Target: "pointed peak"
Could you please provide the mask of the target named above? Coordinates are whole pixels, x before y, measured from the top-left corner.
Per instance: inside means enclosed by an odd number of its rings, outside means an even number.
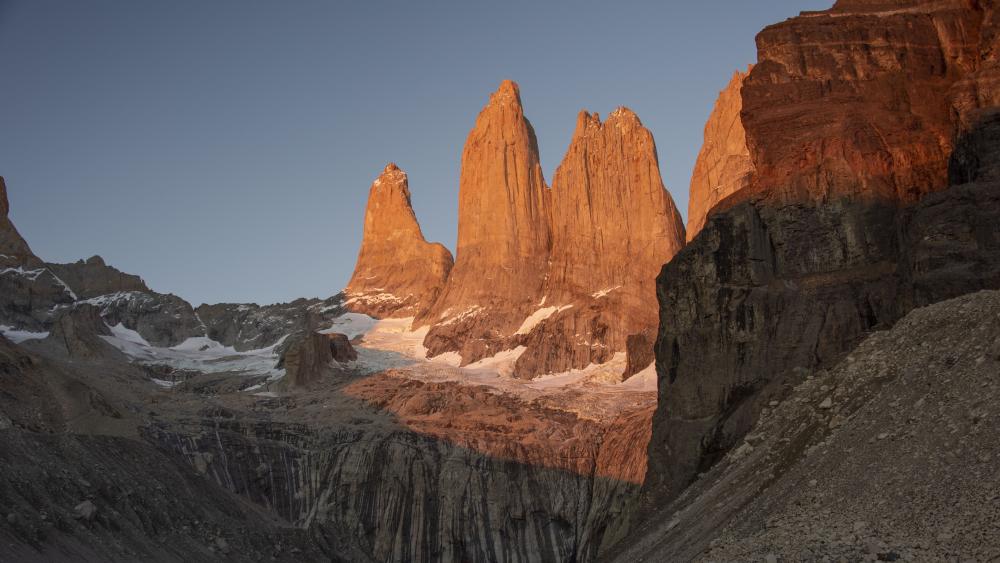
[[[636,113],[626,106],[618,106],[609,116],[608,121],[617,120],[615,121],[630,120],[641,123]]]
[[[599,113],[591,113],[585,109],[583,109],[578,113],[576,126],[573,137],[577,137],[582,136],[587,134],[587,132],[593,129],[600,129],[602,125]]]
[[[520,92],[517,83],[508,79],[502,81],[498,88],[490,97],[490,105],[512,105],[521,106]]]
[[[373,183],[374,186],[379,186],[385,181],[396,183],[406,182],[407,177],[406,173],[397,166],[394,162],[391,162],[386,165],[381,173]]]

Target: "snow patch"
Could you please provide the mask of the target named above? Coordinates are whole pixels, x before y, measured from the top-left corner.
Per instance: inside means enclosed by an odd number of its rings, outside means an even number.
[[[320,334],[342,333],[352,340],[367,333],[373,329],[379,321],[367,315],[356,313],[346,313],[332,320],[332,324],[329,328],[319,331]]]
[[[503,377],[512,377],[514,369],[514,364],[527,349],[525,346],[519,346],[513,349],[503,351],[491,357],[483,359],[465,366],[463,369],[473,371],[488,370],[486,371],[494,372]]]
[[[123,341],[147,347],[152,346],[136,331],[126,327],[121,323],[109,327],[114,337]]]
[[[648,366],[625,381],[619,384],[618,387],[625,389],[643,392],[655,392],[658,388],[658,384],[657,373],[655,367],[655,361]]]
[[[603,289],[591,294],[593,298],[598,299],[606,296],[610,293],[622,287],[621,284],[617,286]]]
[[[248,375],[267,375],[271,381],[284,376],[284,370],[275,368],[278,358],[275,349],[287,339],[287,335],[268,347],[241,352],[206,337],[193,337],[174,347],[168,348],[152,346],[135,331],[119,324],[109,328],[113,331],[111,336],[102,336],[103,339],[137,363],[151,365],[163,364],[175,369],[198,371],[206,373],[233,372]]]
[[[541,308],[537,310],[524,320],[520,327],[515,333],[517,335],[525,335],[530,333],[539,324],[553,315],[567,309],[572,308],[572,305],[565,305],[560,307],[554,306]]]
[[[19,344],[28,340],[43,339],[49,336],[49,332],[34,332],[21,330],[17,330],[12,327],[5,325],[0,325],[0,334],[15,344]]]

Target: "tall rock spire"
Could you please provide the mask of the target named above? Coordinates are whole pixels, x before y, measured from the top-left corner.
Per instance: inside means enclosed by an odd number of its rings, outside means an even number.
[[[687,233],[687,240],[692,240],[702,228],[709,212],[717,203],[748,185],[753,169],[741,116],[743,82],[752,67],[745,72],[735,72],[725,90],[721,91],[704,129],[704,140],[695,165],[690,184]]]
[[[467,138],[462,157],[459,192],[458,238],[455,266],[436,305],[417,321],[433,325],[425,343],[431,353],[459,350],[467,363],[499,351],[489,342],[488,335],[515,329],[540,296],[544,282],[550,244],[548,224],[548,192],[539,162],[537,143],[533,128],[524,116],[518,85],[508,80],[502,83],[481,112]]]
[[[655,302],[655,279],[661,268],[684,246],[684,223],[661,179],[654,139],[633,111],[621,106],[602,123],[599,115],[581,111],[571,143],[554,177],[551,193],[552,248],[545,294],[546,303],[559,309],[525,335],[526,352],[518,359],[515,374],[526,377],[542,373],[557,372],[610,360],[616,352],[625,352],[628,335],[655,330],[658,315],[648,304]]]
[[[393,163],[389,163],[371,186],[365,217],[363,240],[354,272],[346,289],[348,309],[381,318],[415,316],[435,300],[443,286],[453,263],[451,253],[441,244],[426,242],[412,208],[407,175]]]

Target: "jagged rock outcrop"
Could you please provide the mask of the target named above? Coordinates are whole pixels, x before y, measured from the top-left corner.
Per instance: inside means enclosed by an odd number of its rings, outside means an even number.
[[[518,86],[510,80],[503,82],[479,115],[464,147],[460,175],[458,233],[455,264],[436,304],[416,319],[417,326],[431,324],[425,343],[431,356],[450,351],[458,351],[466,364],[490,356],[504,349],[497,341],[498,336],[513,334],[524,319],[536,309],[542,294],[549,257],[548,193],[539,162],[537,142],[533,129],[524,115]]]
[[[109,265],[99,256],[94,256],[86,260],[80,260],[71,264],[46,263],[46,267],[62,280],[70,287],[79,299],[88,299],[104,295],[122,292],[135,292],[152,293],[152,291],[139,276],[125,273]]]
[[[224,304],[201,304],[195,311],[198,318],[204,325],[208,337],[226,346],[231,346],[240,351],[254,350],[268,347],[291,335],[328,328],[334,319],[345,312],[342,293],[325,299],[297,299],[291,302],[271,305],[243,304],[228,303]]]
[[[444,285],[453,264],[452,255],[442,244],[426,242],[412,208],[407,174],[390,162],[371,186],[365,216],[363,239],[353,275],[345,290],[347,309],[379,318],[415,316],[433,304]]]
[[[625,353],[627,337],[656,326],[656,315],[647,305],[654,294],[653,281],[656,271],[684,245],[684,228],[679,213],[662,183],[654,140],[634,112],[626,108],[616,109],[603,124],[598,115],[581,111],[574,136],[551,189],[546,189],[539,166],[534,133],[524,117],[517,86],[508,81],[492,96],[469,137],[463,157],[457,260],[444,292],[431,310],[417,319],[417,324],[432,324],[424,343],[431,356],[456,351],[465,365],[506,350],[523,348],[514,366],[514,376],[526,378],[607,362],[617,353]]]
[[[109,356],[118,356],[118,352],[99,337],[112,335],[111,331],[102,318],[99,309],[89,304],[83,304],[66,310],[56,318],[50,335],[48,339],[61,345],[70,357],[91,359]]]
[[[743,83],[752,67],[745,72],[735,72],[726,88],[721,91],[705,126],[703,144],[696,161],[690,184],[687,228],[686,233],[689,242],[701,231],[709,211],[722,200],[747,186],[753,171],[753,165],[747,145],[741,114],[743,105],[742,96]]]
[[[334,373],[333,362],[344,363],[356,360],[357,354],[346,335],[337,333],[324,334],[310,332],[291,342],[281,359],[280,364],[287,371],[282,383],[283,388],[306,387]]]
[[[120,324],[139,333],[147,342],[155,346],[168,347],[175,346],[190,338],[205,335],[205,328],[195,314],[194,310],[188,302],[178,296],[153,292],[128,291],[98,296],[81,302],[96,306],[101,312],[103,319],[111,326]]]
[[[661,326],[656,348],[660,401],[654,420],[645,495],[648,506],[676,496],[697,474],[706,470],[741,438],[782,385],[798,383],[808,370],[834,362],[871,330],[890,326],[910,309],[979,289],[1000,287],[1000,237],[995,223],[1000,214],[1000,187],[993,178],[1000,151],[991,141],[1000,132],[1000,118],[979,107],[974,125],[961,125],[959,112],[951,112],[951,86],[965,74],[978,72],[980,41],[992,42],[995,30],[989,27],[991,8],[962,2],[898,2],[840,2],[832,12],[807,14],[769,28],[758,36],[759,61],[743,84],[744,124],[756,172],[750,185],[722,203],[693,242],[666,266],[658,279]]]

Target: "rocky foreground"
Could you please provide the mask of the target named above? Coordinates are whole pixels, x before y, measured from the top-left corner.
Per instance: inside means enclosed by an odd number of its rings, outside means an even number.
[[[805,372],[802,383],[785,385],[763,409],[759,421],[740,443],[671,503],[639,525],[644,540],[620,549],[615,561],[991,561],[1000,557],[1000,474],[996,470],[1000,421],[996,406],[1000,396],[1000,291],[983,291],[915,310],[889,330],[872,334],[833,368]]]

